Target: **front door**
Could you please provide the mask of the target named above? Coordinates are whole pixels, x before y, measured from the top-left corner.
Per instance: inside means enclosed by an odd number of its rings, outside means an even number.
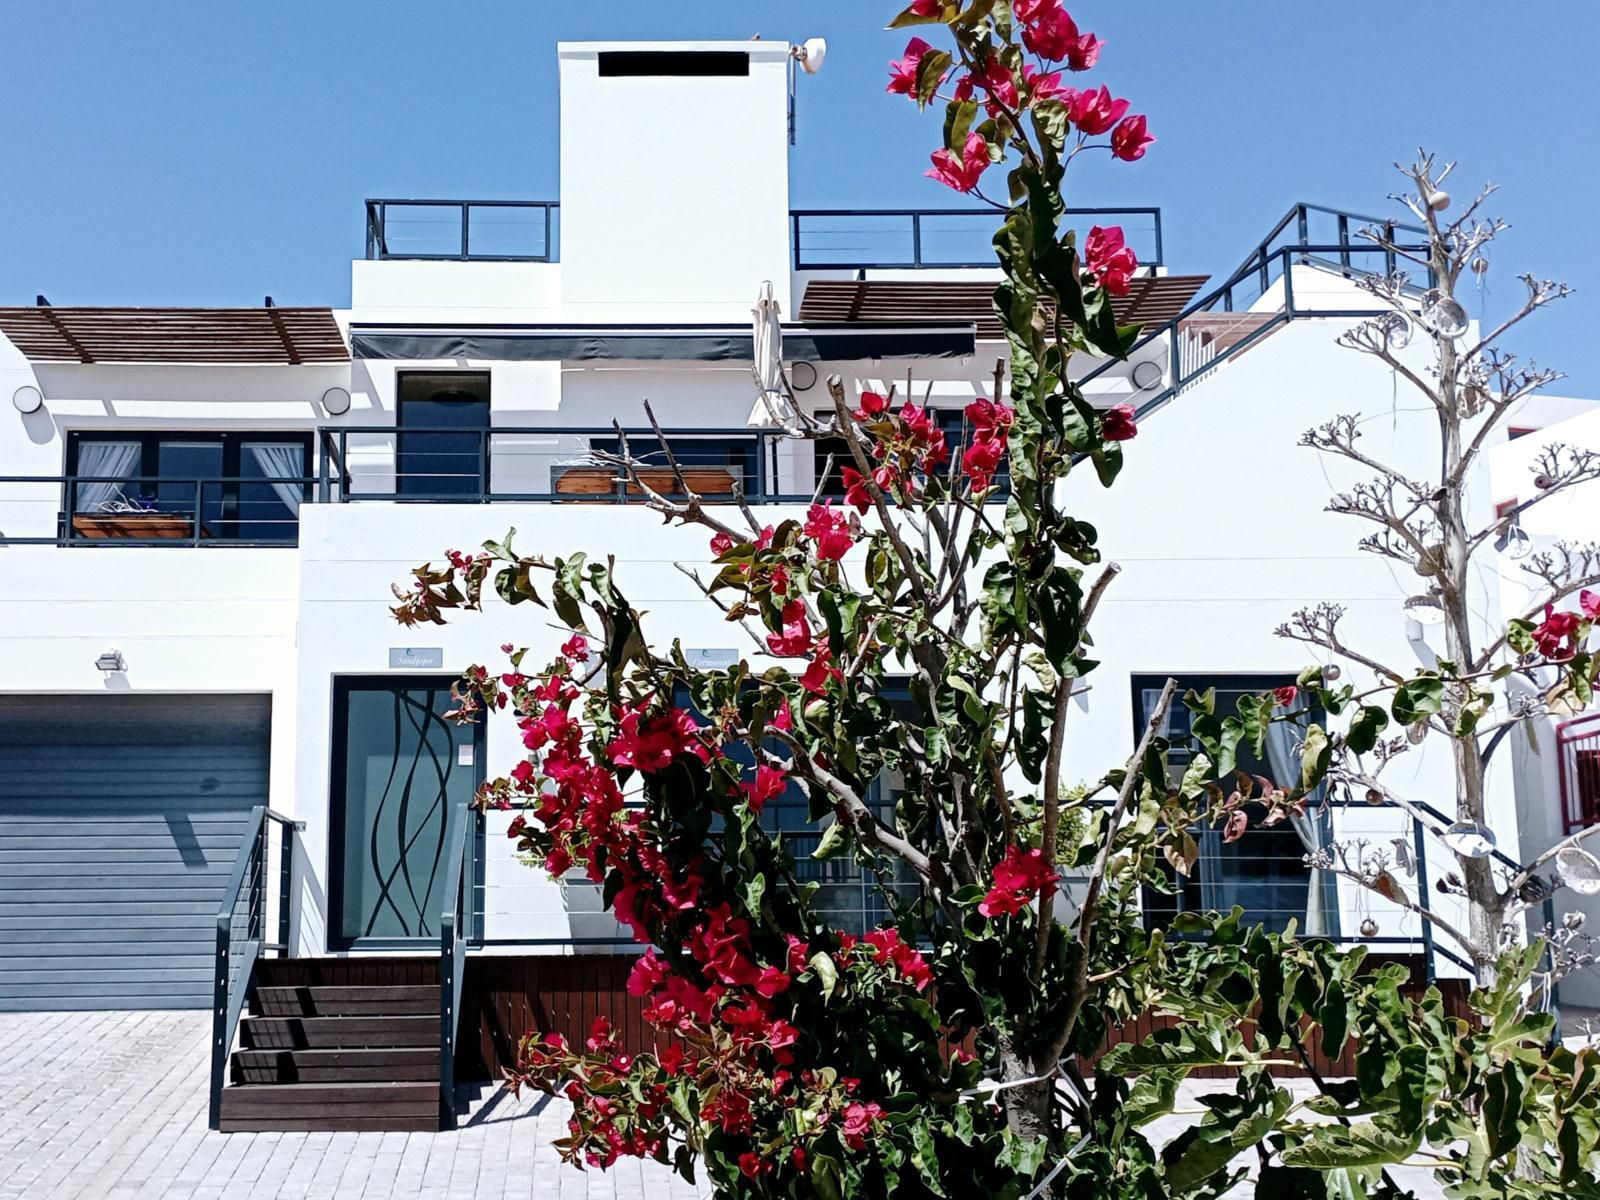
[[[452,812],[459,820],[483,779],[483,724],[462,725],[443,719],[452,706],[449,678],[387,676],[336,680],[331,805],[333,841],[330,850],[330,943],[336,948],[399,948],[438,941],[441,912],[452,900],[445,895],[446,857]]]
[[[490,375],[486,372],[401,372],[397,378],[398,433],[396,472],[398,495],[409,499],[480,498],[487,484],[488,432],[490,425]]]

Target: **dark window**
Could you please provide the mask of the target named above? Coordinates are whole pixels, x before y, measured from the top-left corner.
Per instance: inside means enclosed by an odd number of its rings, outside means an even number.
[[[605,51],[598,54],[598,73],[600,77],[741,77],[749,75],[749,54],[741,52],[712,51],[690,52],[658,51]]]
[[[65,505],[76,536],[97,530],[99,535],[136,538],[193,537],[196,526],[201,541],[293,542],[297,535],[299,505],[311,495],[312,434],[296,432],[120,432],[79,431],[68,434],[66,472],[71,479]],[[107,534],[113,523],[119,532]]]
[[[407,498],[478,498],[487,485],[484,470],[488,454],[488,431],[490,424],[490,374],[486,372],[400,372],[397,377],[397,412],[400,429],[397,447],[397,494]]]
[[[1304,862],[1311,843],[1326,845],[1331,839],[1330,813],[1319,797],[1313,797],[1306,820],[1263,825],[1264,807],[1249,805],[1250,827],[1237,841],[1225,842],[1219,831],[1206,825],[1193,830],[1201,855],[1188,877],[1164,866],[1170,889],[1145,888],[1144,903],[1147,925],[1161,927],[1182,911],[1228,911],[1237,904],[1245,910],[1245,920],[1281,932],[1292,918],[1302,934],[1338,935],[1338,908],[1334,879],[1327,875],[1313,888],[1312,873]],[[1173,746],[1168,758],[1177,779],[1200,748],[1190,734],[1192,714],[1183,701],[1184,692],[1216,688],[1216,711],[1219,716],[1233,715],[1238,698],[1294,682],[1289,677],[1179,677],[1179,688],[1162,731]],[[1288,785],[1299,768],[1294,754],[1295,734],[1318,715],[1307,713],[1296,723],[1276,724],[1264,759],[1256,759],[1249,744],[1241,744],[1237,752],[1239,770]],[[1141,736],[1167,677],[1150,675],[1133,677],[1134,736]]]

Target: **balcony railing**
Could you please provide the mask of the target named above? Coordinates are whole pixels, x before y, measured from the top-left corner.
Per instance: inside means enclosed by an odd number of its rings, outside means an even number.
[[[298,541],[299,505],[312,496],[314,477],[276,478],[64,475],[66,476],[0,476],[0,545],[107,546],[293,546]]]
[[[790,212],[793,266],[803,270],[851,269],[992,268],[997,264],[991,241],[1004,213],[994,208],[941,208],[937,209],[804,209]],[[552,201],[398,199],[366,200],[366,257],[370,260],[553,262],[559,261],[559,203]],[[1120,225],[1144,267],[1164,265],[1161,213],[1156,207],[1068,209],[1063,225],[1077,231],[1079,243],[1093,225]]]
[[[796,270],[852,269],[993,268],[998,264],[991,241],[1005,214],[992,207],[963,209],[895,210],[818,209],[791,212],[791,240]],[[1163,266],[1163,235],[1159,208],[1087,208],[1066,210],[1061,225],[1076,231],[1079,246],[1092,226],[1120,225],[1144,267]]]
[[[617,430],[599,427],[412,428],[395,426],[323,427],[317,497],[322,502],[389,501],[476,503],[639,503],[646,499],[643,489],[617,468],[596,461],[595,454],[620,449]],[[813,443],[778,432],[743,428],[664,429],[670,458],[651,429],[625,429],[629,451],[648,466],[641,476],[648,489],[669,497],[681,494],[673,463],[688,486],[709,503],[733,503],[741,495],[753,504],[802,503],[813,497],[818,470],[827,466],[827,453],[813,454]]]

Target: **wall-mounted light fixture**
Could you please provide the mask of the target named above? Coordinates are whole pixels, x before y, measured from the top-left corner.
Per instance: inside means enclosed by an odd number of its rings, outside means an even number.
[[[109,649],[98,656],[95,662],[96,667],[106,674],[121,673],[127,670],[126,660],[120,651],[115,649]]]
[[[800,361],[792,364],[789,371],[791,385],[795,391],[807,391],[816,385],[818,378],[818,373],[814,365],[806,361]]]
[[[21,413],[30,414],[37,411],[41,408],[43,401],[42,393],[38,387],[31,385],[23,385],[15,390],[12,398],[14,407]]]
[[[322,405],[328,414],[334,416],[340,416],[346,414],[351,408],[351,393],[346,389],[338,386],[327,389],[322,397]]]
[[[1159,385],[1164,377],[1164,372],[1160,364],[1152,360],[1147,359],[1134,364],[1131,371],[1131,379],[1136,390],[1143,391],[1151,390]]]

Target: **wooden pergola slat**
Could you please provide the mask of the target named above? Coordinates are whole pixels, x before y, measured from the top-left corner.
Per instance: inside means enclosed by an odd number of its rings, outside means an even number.
[[[37,306],[33,307],[0,307],[0,330],[30,361],[78,363],[230,363],[290,365],[349,362],[349,349],[330,308],[154,308]]]

